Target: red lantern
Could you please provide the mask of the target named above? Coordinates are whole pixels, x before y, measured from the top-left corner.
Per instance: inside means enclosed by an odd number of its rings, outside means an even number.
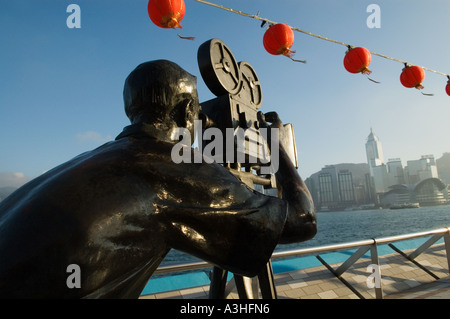
[[[400,79],[402,85],[408,88],[412,88],[414,87],[418,89],[423,89],[422,83],[425,77],[425,73],[423,69],[421,67],[417,66],[408,66],[406,65],[401,74]]]
[[[292,30],[289,26],[285,24],[280,23],[269,27],[265,33],[263,39],[263,45],[267,52],[273,55],[279,55],[281,54],[291,58],[295,51],[290,50],[294,42],[294,34]]]
[[[450,76],[446,86],[446,91],[447,95],[449,95],[450,97]]]
[[[183,28],[180,24],[185,14],[185,5],[184,0],[149,0],[148,5],[148,14],[153,23],[162,28]]]
[[[370,51],[365,48],[361,47],[356,47],[354,48],[350,48],[346,53],[343,63],[346,70],[351,73],[360,73],[369,75],[372,72],[368,68],[371,62],[371,55]]]

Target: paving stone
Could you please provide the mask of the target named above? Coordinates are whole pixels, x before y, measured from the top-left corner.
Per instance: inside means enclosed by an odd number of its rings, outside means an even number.
[[[321,299],[334,299],[338,297],[338,295],[332,290],[326,290],[328,291],[320,292],[318,294]]]
[[[304,287],[308,286],[308,283],[303,280],[296,280],[298,281],[294,281],[288,282],[288,286],[292,289],[295,289],[300,287]]]

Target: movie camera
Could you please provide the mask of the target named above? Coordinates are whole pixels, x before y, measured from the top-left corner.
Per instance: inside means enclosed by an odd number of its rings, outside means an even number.
[[[261,166],[269,166],[272,160],[266,138],[260,129],[257,114],[263,100],[261,84],[253,67],[246,61],[237,62],[233,54],[224,42],[218,39],[212,39],[199,46],[197,57],[201,75],[208,88],[217,97],[201,104],[202,109],[199,117],[202,121],[203,130],[213,127],[218,128],[225,137],[230,137],[226,129],[233,131],[233,137],[234,152],[230,158],[225,142],[223,148],[216,151],[223,164],[230,168],[231,172],[252,188],[256,185],[262,185],[267,189],[276,188],[274,174],[261,174]],[[281,142],[296,167],[298,167],[295,140],[292,124],[285,124],[280,133]],[[203,139],[200,143],[202,150],[212,141]]]

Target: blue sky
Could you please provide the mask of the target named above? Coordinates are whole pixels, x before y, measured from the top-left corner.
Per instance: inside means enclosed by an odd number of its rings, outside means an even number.
[[[450,97],[445,94],[446,77],[426,71],[425,93],[434,93],[433,97],[423,96],[417,89],[405,89],[399,80],[403,64],[372,56],[371,77],[382,83],[376,84],[362,76],[347,73],[342,64],[346,47],[295,32],[295,58],[307,60],[307,64],[296,63],[282,56],[272,56],[263,49],[262,40],[265,30],[258,21],[205,5],[192,0],[186,0],[186,15],[182,22],[183,30],[158,29],[148,18],[146,0],[69,0],[0,0],[0,177],[9,174],[33,178],[85,151],[90,150],[115,137],[129,122],[123,110],[122,90],[125,78],[134,67],[145,61],[165,58],[175,62],[197,77],[200,100],[205,101],[213,97],[204,84],[197,66],[197,48],[210,38],[220,38],[230,47],[237,61],[247,60],[255,69],[262,85],[264,100],[261,111],[278,111],[283,122],[294,124],[300,165],[299,172],[305,178],[329,164],[366,162],[364,145],[371,126],[382,142],[385,159],[400,157],[405,165],[407,160],[418,159],[421,155],[432,154],[437,158],[449,150]],[[283,0],[214,0],[213,2],[245,12],[259,15],[270,20],[280,22],[347,43],[446,73],[450,73],[449,51],[450,2],[446,0],[370,0],[313,0],[305,1]],[[66,7],[73,2],[81,7],[81,29],[68,29]],[[381,28],[368,28],[366,21],[370,14],[365,11],[369,4],[378,4],[381,10]],[[197,37],[194,41],[179,39],[177,34]]]

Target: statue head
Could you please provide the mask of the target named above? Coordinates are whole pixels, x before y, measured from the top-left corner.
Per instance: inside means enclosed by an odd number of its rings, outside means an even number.
[[[176,64],[170,61],[164,60],[157,60],[143,63],[136,67],[129,75],[125,81],[123,96],[124,97],[125,111],[132,124],[142,123],[153,128],[154,133],[160,138],[165,139],[165,137],[171,139],[175,128],[184,128],[188,129],[193,140],[195,135],[194,128],[194,120],[198,118],[200,107],[198,98],[196,77],[187,72]]]

